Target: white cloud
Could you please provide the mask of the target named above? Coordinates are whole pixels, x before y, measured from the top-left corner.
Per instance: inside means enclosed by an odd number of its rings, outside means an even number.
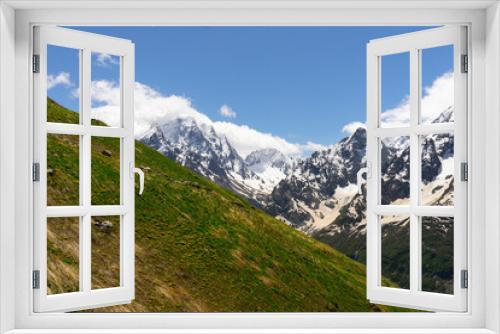
[[[349,135],[353,134],[358,128],[366,128],[366,126],[365,124],[361,122],[356,121],[354,122],[349,123],[342,128],[342,132],[343,132]]]
[[[399,127],[408,126],[410,122],[410,111],[409,98],[407,95],[400,103],[397,107],[384,111],[381,115],[381,123],[383,127]]]
[[[281,137],[268,133],[264,133],[245,125],[239,125],[229,122],[213,122],[213,126],[218,134],[224,135],[235,148],[242,157],[245,157],[253,151],[266,148],[273,148],[280,151],[286,155],[295,156],[301,156],[309,152],[326,148],[319,144],[308,142],[305,144],[291,143]]]
[[[193,108],[190,100],[184,97],[173,95],[166,97],[150,87],[136,81],[134,94],[135,120],[135,134],[139,137],[143,135],[156,124],[160,124],[176,118],[193,118],[200,124],[212,123],[210,119]],[[92,107],[92,117],[103,121],[112,126],[118,126],[120,122],[119,116],[120,112],[120,91],[117,83],[105,80],[98,80],[91,83],[92,101],[100,106]]]
[[[445,110],[451,106],[453,106],[454,88],[453,73],[449,72],[439,77],[433,82],[431,86],[425,87],[423,91],[423,97],[421,103],[422,122],[429,122],[435,119]],[[409,98],[405,97],[397,107],[384,111],[381,115],[381,123],[386,127],[391,127],[408,126],[410,121],[410,111]]]
[[[453,73],[449,72],[437,78],[430,87],[425,87],[424,92],[424,96],[422,100],[422,118],[424,122],[429,122],[435,119],[445,110],[454,104],[454,82]]]
[[[103,53],[98,53],[96,58],[97,64],[98,66],[105,67],[109,67],[112,65],[118,65],[119,63],[119,59],[117,56],[113,56],[109,54]]]
[[[144,84],[136,82],[135,87],[135,128],[136,136],[140,137],[157,124],[161,124],[177,118],[192,118],[202,127],[213,127],[220,135],[225,135],[238,152],[244,157],[255,150],[265,148],[275,148],[288,155],[302,156],[310,152],[327,148],[322,145],[310,142],[304,144],[298,143],[292,143],[276,135],[261,132],[246,125],[240,125],[230,122],[214,122],[205,115],[196,110],[188,98],[174,95],[166,96]],[[92,101],[97,107],[92,108],[92,117],[99,119],[113,126],[117,126],[119,122],[119,110],[120,94],[118,85],[111,81],[101,80],[92,82]],[[425,121],[433,120],[443,111],[453,104],[453,76],[450,72],[435,79],[431,86],[424,88],[424,96],[422,100],[422,116]],[[382,121],[391,126],[404,125],[409,119],[405,111],[409,111],[409,103],[406,97],[398,107],[385,111],[382,115]],[[346,125],[342,130],[349,134],[365,124],[358,122],[353,122]]]
[[[135,105],[135,135],[139,138],[157,124],[161,124],[177,118],[193,118],[201,127],[212,126],[217,133],[225,136],[243,158],[254,150],[265,148],[275,148],[288,155],[302,155],[315,150],[324,149],[324,146],[310,142],[303,144],[291,143],[280,137],[268,133],[264,133],[244,125],[239,125],[229,122],[214,122],[205,115],[196,110],[188,98],[174,95],[165,96],[147,85],[136,82],[134,95]],[[117,84],[108,80],[93,81],[91,86],[92,96],[92,101],[100,106],[92,108],[92,117],[103,121],[112,126],[119,126],[119,100],[120,92]]]
[[[49,90],[59,85],[66,86],[66,87],[73,86],[73,84],[70,79],[70,74],[66,72],[60,72],[60,73],[56,75],[50,74],[47,76],[47,90]]]
[[[225,117],[231,118],[235,118],[236,116],[236,112],[233,111],[232,108],[225,104],[221,106],[219,110],[219,114]]]

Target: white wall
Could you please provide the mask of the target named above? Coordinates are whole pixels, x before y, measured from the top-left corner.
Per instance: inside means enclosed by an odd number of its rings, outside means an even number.
[[[486,284],[489,288],[486,292],[486,327],[496,332],[500,332],[500,287],[498,283],[500,278],[500,246],[499,242],[500,234],[500,157],[500,43],[500,6],[496,4],[488,8],[486,24],[486,57],[485,61],[486,71],[486,121],[486,168],[485,175],[487,175],[485,216],[487,225],[486,242],[486,256],[492,256],[498,265],[486,267]]]
[[[0,334],[15,327],[14,326],[14,241],[14,234],[10,223],[14,221],[14,198],[13,194],[14,188],[14,121],[14,92],[14,83],[10,81],[14,74],[14,41],[15,13],[13,9],[3,3],[0,3],[0,119],[0,256],[0,273],[3,278],[0,282],[0,316]]]

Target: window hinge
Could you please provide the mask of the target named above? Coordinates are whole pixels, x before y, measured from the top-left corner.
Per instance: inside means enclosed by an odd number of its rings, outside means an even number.
[[[468,271],[466,270],[462,270],[461,273],[461,288],[463,289],[467,289],[468,287]]]
[[[32,285],[33,289],[40,289],[40,271],[38,270],[33,270],[32,277]]]
[[[33,73],[39,73],[40,69],[40,56],[38,54],[34,54],[33,56],[32,63]]]
[[[461,72],[464,73],[468,73],[468,55],[465,54],[461,56]]]
[[[462,162],[461,165],[461,181],[468,181],[468,175],[469,174],[468,167],[468,163],[466,162]]]
[[[40,164],[38,163],[33,163],[32,170],[32,178],[34,182],[36,182],[40,181]]]

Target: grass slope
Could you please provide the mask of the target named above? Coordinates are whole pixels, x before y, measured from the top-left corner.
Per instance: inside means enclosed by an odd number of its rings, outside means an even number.
[[[115,312],[250,312],[394,311],[399,309],[367,303],[365,288],[365,266],[324,244],[297,231],[248,204],[245,200],[188,170],[143,144],[136,142],[136,165],[146,170],[145,193],[136,197],[136,298],[131,304],[105,308],[98,311]],[[66,224],[49,224],[49,289],[54,293],[78,289],[78,224],[71,224],[70,218],[62,220]],[[48,142],[49,173],[48,178],[49,205],[78,202],[78,139],[51,135]],[[110,218],[97,218],[92,220],[93,264],[93,288],[116,285],[118,237],[119,224]],[[116,198],[118,173],[119,143],[113,138],[94,138],[92,142],[92,200],[94,204],[108,204]],[[78,115],[49,100],[48,113],[51,121],[77,122]]]

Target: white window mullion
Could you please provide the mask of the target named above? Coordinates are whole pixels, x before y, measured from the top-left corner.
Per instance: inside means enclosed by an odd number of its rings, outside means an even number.
[[[133,299],[135,295],[135,240],[134,236],[135,226],[135,204],[134,181],[135,176],[133,168],[135,164],[134,109],[134,96],[131,94],[122,94],[122,107],[121,114],[122,126],[125,130],[126,134],[121,141],[121,180],[122,192],[121,203],[127,212],[121,216],[120,255],[121,286],[126,288],[130,293],[130,298]],[[130,87],[133,91],[135,83],[135,72],[133,64],[135,63],[134,46],[131,46],[132,51],[123,56],[121,60],[121,72],[120,79],[122,87]]]
[[[375,134],[379,121],[379,111],[380,107],[379,94],[379,82],[380,60],[378,56],[372,53],[371,49],[367,47],[367,101],[373,102],[367,104],[367,164],[370,164],[372,170],[367,173],[367,189],[373,190],[367,193],[367,287],[367,295],[368,299],[374,299],[373,293],[379,285],[380,269],[380,265],[378,261],[380,252],[380,232],[376,208],[379,203],[377,202],[380,194],[379,159],[378,139]]]
[[[411,210],[410,217],[410,291],[417,292],[420,288],[421,265],[420,252],[421,247],[420,236],[420,230],[419,217],[416,215],[415,210],[419,203],[420,175],[420,160],[419,137],[416,131],[419,123],[420,81],[419,51],[413,48],[410,52],[410,144],[410,206]]]
[[[80,154],[80,176],[81,198],[84,214],[81,218],[80,239],[80,254],[81,258],[80,265],[80,280],[81,290],[90,293],[91,287],[91,216],[90,208],[91,204],[91,136],[88,130],[91,123],[91,52],[87,49],[83,49],[82,56],[80,96],[81,104],[81,121],[84,129],[86,130],[82,136]]]

